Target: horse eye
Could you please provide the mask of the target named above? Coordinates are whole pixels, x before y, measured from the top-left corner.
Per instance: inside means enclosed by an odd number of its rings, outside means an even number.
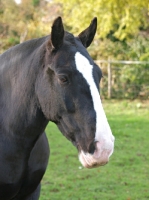
[[[68,77],[64,75],[60,75],[59,74],[58,79],[61,84],[65,84],[69,82],[68,79]]]

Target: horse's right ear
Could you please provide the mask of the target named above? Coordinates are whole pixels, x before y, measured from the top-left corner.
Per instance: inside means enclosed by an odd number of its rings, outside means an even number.
[[[55,19],[52,26],[51,35],[51,40],[48,42],[50,42],[52,46],[52,50],[58,50],[61,46],[63,43],[64,33],[64,29],[62,19],[63,18],[59,17]]]

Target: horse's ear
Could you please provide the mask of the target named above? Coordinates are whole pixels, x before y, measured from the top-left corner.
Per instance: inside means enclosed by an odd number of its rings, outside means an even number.
[[[91,22],[91,23],[88,28],[81,32],[78,36],[82,43],[87,49],[88,45],[89,47],[94,38],[96,32],[97,26],[97,19],[95,16]]]
[[[63,42],[64,34],[64,30],[63,23],[61,17],[59,17],[55,19],[52,26],[51,35],[51,41],[52,49],[55,50],[59,49]]]

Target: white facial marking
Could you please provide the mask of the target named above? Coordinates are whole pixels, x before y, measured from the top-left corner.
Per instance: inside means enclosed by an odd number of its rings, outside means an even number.
[[[104,111],[102,106],[100,97],[99,92],[96,85],[94,81],[93,74],[93,66],[90,64],[88,59],[84,56],[78,52],[75,54],[75,58],[76,66],[77,70],[81,73],[86,80],[89,86],[93,102],[94,109],[96,113],[96,126],[95,141],[102,141],[104,142],[103,149],[101,149],[101,151],[104,149],[109,150],[109,149],[113,149],[114,136],[113,136],[110,128]],[[106,142],[103,141],[108,141]]]

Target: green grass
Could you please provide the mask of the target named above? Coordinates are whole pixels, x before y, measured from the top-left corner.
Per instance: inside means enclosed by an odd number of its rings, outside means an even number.
[[[61,134],[53,123],[49,123],[46,131],[48,136],[51,150],[51,154],[48,168],[42,182],[42,188],[40,200],[149,200],[149,103],[142,103],[135,101],[130,102],[128,101],[104,101],[103,103],[107,117],[113,133],[116,137],[115,146],[115,150],[110,159],[110,161],[106,166],[93,169],[88,169],[82,168],[78,158],[77,151],[73,145]]]

